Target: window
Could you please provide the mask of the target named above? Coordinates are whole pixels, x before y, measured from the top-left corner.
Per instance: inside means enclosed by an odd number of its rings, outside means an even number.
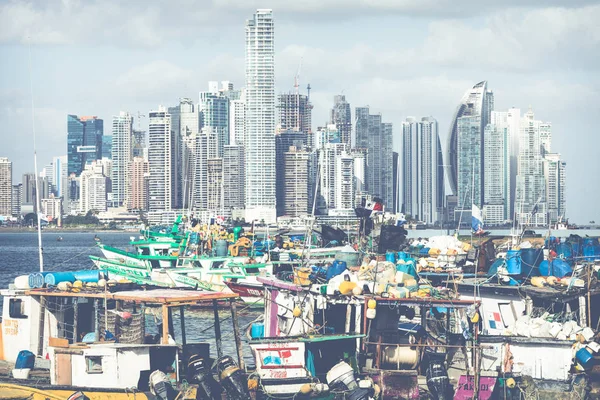
[[[9,314],[10,318],[21,319],[27,318],[27,315],[25,315],[25,304],[22,299],[10,299],[9,302]]]
[[[86,366],[86,373],[91,374],[99,374],[103,373],[102,364],[102,356],[85,356]]]

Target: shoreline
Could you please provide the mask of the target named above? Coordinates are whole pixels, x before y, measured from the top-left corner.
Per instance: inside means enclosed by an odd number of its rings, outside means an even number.
[[[42,234],[47,233],[139,233],[138,229],[134,230],[112,229],[107,229],[79,228],[66,228],[46,228],[42,229]],[[5,233],[37,233],[37,229],[29,227],[0,227],[0,234]]]

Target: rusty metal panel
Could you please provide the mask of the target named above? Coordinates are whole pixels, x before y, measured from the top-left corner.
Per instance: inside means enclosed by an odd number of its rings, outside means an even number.
[[[374,383],[380,386],[382,399],[393,399],[408,400],[419,399],[419,394],[418,377],[417,372],[412,370],[402,371],[378,370],[365,370],[364,372],[373,379]]]

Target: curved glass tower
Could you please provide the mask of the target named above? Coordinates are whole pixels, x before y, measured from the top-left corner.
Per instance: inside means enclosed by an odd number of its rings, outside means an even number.
[[[483,180],[481,175],[483,171],[482,165],[483,159],[482,148],[484,129],[490,121],[491,112],[494,107],[493,92],[487,89],[487,80],[478,83],[464,94],[455,112],[451,122],[448,138],[447,157],[450,169],[448,174],[450,186],[453,193],[458,196],[459,208],[465,200],[460,195],[466,190],[471,190],[471,188],[460,188],[462,183],[472,185],[472,176],[464,176],[460,179],[460,165],[465,164],[462,169],[468,172],[474,169],[479,178],[477,182],[481,185]],[[470,140],[471,144],[480,148],[469,149],[466,144],[459,147],[460,131],[480,134],[479,140]],[[468,154],[479,154],[478,161],[473,169],[474,161]],[[466,128],[467,122],[470,129],[459,129],[460,125]],[[476,203],[481,204],[480,199],[473,199]],[[481,190],[476,188],[475,193],[481,194]],[[468,209],[472,205],[468,204]]]

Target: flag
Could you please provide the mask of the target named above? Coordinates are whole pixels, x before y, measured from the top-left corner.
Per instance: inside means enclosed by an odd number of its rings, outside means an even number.
[[[483,233],[483,219],[481,210],[474,203],[472,206],[472,229],[474,233],[478,234]]]

